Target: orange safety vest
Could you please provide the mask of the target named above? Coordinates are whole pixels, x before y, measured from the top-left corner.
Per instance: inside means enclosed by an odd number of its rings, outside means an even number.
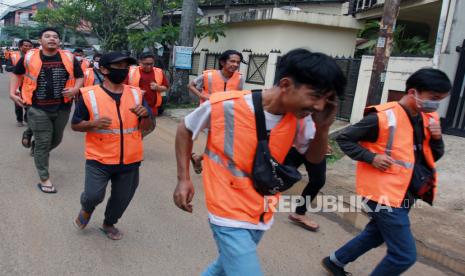
[[[116,103],[99,85],[96,85],[80,89],[84,102],[89,112],[90,120],[96,120],[102,117],[109,117],[112,121],[109,129],[97,129],[86,133],[86,142],[85,151],[86,159],[91,160],[95,160],[101,163],[110,165],[119,164],[129,164],[142,161],[143,157],[143,150],[142,135],[139,129],[139,118],[129,110],[142,102],[142,94],[139,88],[125,85],[121,98],[119,108]]]
[[[37,80],[42,66],[42,62],[40,56],[40,49],[30,49],[26,54],[24,58],[24,66],[26,70],[22,86],[22,96],[26,104],[31,105],[32,101],[33,94],[37,87]],[[73,55],[71,52],[64,50],[58,50],[65,68],[69,75],[68,79],[65,85],[65,88],[70,88],[74,87],[75,81],[74,74]],[[73,99],[64,97],[64,103],[71,101]]]
[[[240,72],[236,71],[226,83],[223,77],[218,70],[207,70],[203,72],[203,86],[202,95],[208,96],[214,93],[228,91],[238,90],[242,90],[241,83],[242,85],[242,75]],[[204,100],[200,100],[200,104],[204,102]]]
[[[21,53],[18,51],[14,51],[9,54],[9,58],[11,59],[11,62],[13,66],[17,66],[16,65],[20,59],[21,57]]]
[[[251,176],[257,144],[255,116],[243,97],[251,91],[231,91],[231,93],[215,93],[210,97],[211,109],[211,119],[206,151],[204,155],[204,166],[203,181],[207,207],[210,213],[219,217],[257,224],[261,221],[268,223],[273,216],[272,209],[265,210],[265,198],[254,189]],[[271,153],[277,161],[282,162],[292,146],[297,129],[297,118],[288,112],[271,132],[269,143]],[[268,198],[272,202],[278,202],[279,194]]]
[[[81,64],[81,68],[83,72],[88,68],[90,67],[90,63],[87,59],[83,58]]]
[[[134,86],[139,87],[140,77],[140,66],[131,66],[129,71],[128,84]],[[162,69],[157,67],[153,67],[154,77],[155,77],[155,81],[158,85],[162,85],[164,76],[163,71]],[[156,91],[156,98],[157,96],[156,102],[156,106],[154,107],[158,107],[161,106],[162,102],[162,96],[160,91]]]
[[[365,142],[360,142],[360,145],[372,152],[378,154],[385,154],[390,156],[396,161],[389,169],[383,172],[365,162],[357,162],[356,179],[356,189],[358,194],[371,200],[393,207],[401,207],[412,177],[415,159],[414,152],[414,131],[407,113],[398,102],[389,102],[389,103],[367,108],[377,112],[379,127],[378,139],[375,143]],[[426,163],[434,172],[436,181],[434,191],[430,196],[432,201],[436,192],[437,180],[437,175],[432,151],[429,144],[431,137],[428,128],[431,120],[439,122],[439,115],[435,112],[433,113],[422,113],[425,138],[423,144],[423,151]]]
[[[92,68],[87,68],[84,72],[84,83],[83,87],[92,86],[94,85],[95,77],[94,69]]]

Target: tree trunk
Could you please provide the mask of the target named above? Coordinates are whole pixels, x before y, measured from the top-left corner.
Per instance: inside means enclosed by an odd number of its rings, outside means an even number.
[[[153,30],[160,28],[162,26],[163,8],[162,10],[163,1],[161,0],[152,0],[152,7],[150,16],[149,25],[150,29]]]
[[[192,47],[194,39],[195,31],[195,23],[197,12],[197,6],[198,8],[197,0],[183,0],[181,20],[181,26],[180,41],[179,39],[180,46]],[[176,104],[189,103],[190,99],[188,92],[187,86],[189,81],[189,70],[175,69],[174,79],[173,81],[171,94],[170,98],[170,102]]]

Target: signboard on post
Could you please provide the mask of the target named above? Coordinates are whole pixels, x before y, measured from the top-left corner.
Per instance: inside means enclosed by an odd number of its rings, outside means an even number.
[[[183,69],[188,70],[192,69],[192,57],[193,47],[177,46],[174,47],[173,61],[174,67],[177,69]]]

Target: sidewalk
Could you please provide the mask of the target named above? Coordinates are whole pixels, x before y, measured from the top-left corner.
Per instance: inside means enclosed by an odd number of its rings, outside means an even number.
[[[438,194],[433,208],[420,200],[410,214],[412,227],[417,243],[417,249],[420,255],[434,262],[461,274],[465,274],[465,214],[464,210],[465,204],[465,186],[463,182],[465,167],[463,160],[465,153],[465,142],[463,138],[445,135],[446,152],[444,156],[438,163],[439,181]],[[345,157],[328,167],[326,185],[322,190],[323,194],[343,196],[345,205],[350,205],[349,196],[355,194],[355,162]],[[338,216],[357,228],[362,229],[368,221],[368,217],[363,213],[349,212],[351,213],[338,213]]]

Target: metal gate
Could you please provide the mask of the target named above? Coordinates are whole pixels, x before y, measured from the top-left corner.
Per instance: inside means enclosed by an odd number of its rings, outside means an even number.
[[[458,65],[452,90],[448,109],[445,122],[445,128],[444,132],[448,134],[460,136],[465,137],[465,39],[461,48],[460,49],[460,55]]]
[[[338,120],[349,121],[351,116],[352,110],[357,84],[360,68],[361,63],[361,59],[351,58],[340,58],[336,57],[335,59],[337,64],[338,64],[344,73],[347,79],[347,84],[345,92],[343,97],[339,98],[338,107],[338,111],[336,117]]]

